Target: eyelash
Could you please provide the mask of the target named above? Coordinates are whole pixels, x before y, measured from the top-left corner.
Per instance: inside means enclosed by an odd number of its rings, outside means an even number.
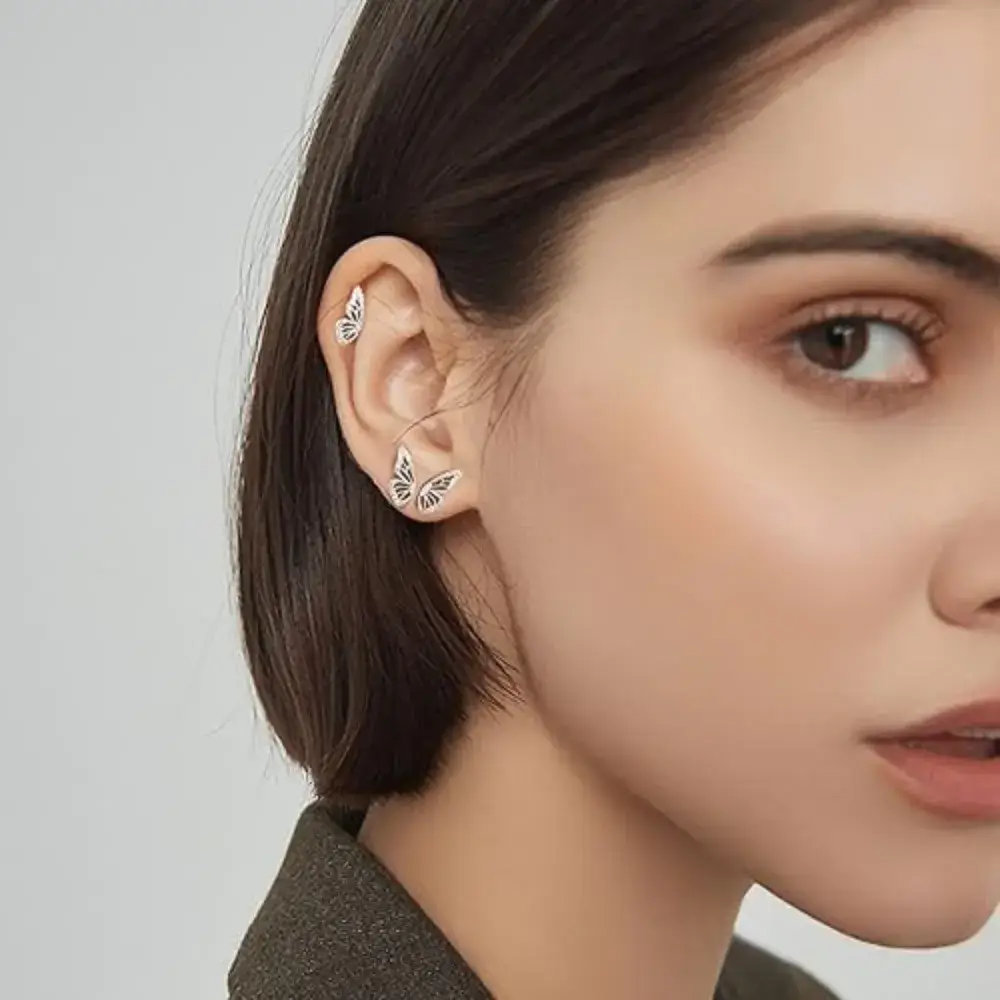
[[[827,304],[800,319],[791,331],[781,336],[775,346],[785,378],[803,388],[814,389],[818,386],[836,397],[845,404],[872,403],[883,409],[889,409],[927,390],[936,376],[929,347],[944,334],[940,318],[925,308],[909,303],[896,306],[858,302],[850,304],[840,301]],[[798,341],[816,326],[838,320],[845,320],[863,323],[881,323],[895,327],[911,341],[929,374],[927,381],[920,383],[888,382],[854,379],[837,374],[811,362],[800,354],[797,348]]]

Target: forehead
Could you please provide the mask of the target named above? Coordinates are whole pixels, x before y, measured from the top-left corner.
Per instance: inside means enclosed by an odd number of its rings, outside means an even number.
[[[989,3],[952,3],[911,9],[804,65],[757,116],[730,135],[728,166],[754,172],[755,192],[786,200],[823,198],[829,207],[889,212],[945,211],[953,215],[969,215],[965,197],[975,200],[974,218],[981,213],[983,196],[991,196],[998,177],[997,156],[1000,151],[1000,61],[996,56],[1000,35],[1000,5]]]
[[[894,217],[933,228],[956,230],[979,243],[1000,245],[1000,4],[956,2],[908,9],[866,31],[822,51],[794,69],[755,114],[693,157],[658,169],[630,182],[632,197],[609,199],[606,205],[615,228],[641,236],[652,221],[663,240],[680,231],[706,248],[731,239],[735,230],[749,230],[781,218],[825,212]]]

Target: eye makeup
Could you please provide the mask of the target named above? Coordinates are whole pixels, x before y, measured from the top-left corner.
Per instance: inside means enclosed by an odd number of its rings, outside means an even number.
[[[879,412],[896,409],[925,395],[937,376],[931,345],[947,333],[939,317],[921,304],[905,300],[835,299],[797,312],[787,323],[787,328],[764,346],[765,361],[775,367],[782,378],[792,387],[848,406],[875,403]],[[886,349],[885,340],[903,353],[902,362]]]

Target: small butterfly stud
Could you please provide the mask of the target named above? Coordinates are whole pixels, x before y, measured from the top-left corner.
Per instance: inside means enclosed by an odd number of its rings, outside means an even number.
[[[355,287],[352,292],[347,303],[345,316],[337,321],[335,329],[335,334],[337,342],[342,345],[348,345],[356,341],[362,331],[365,317],[365,300],[363,290],[359,287]]]
[[[394,506],[401,510],[406,507],[413,498],[416,488],[414,465],[412,454],[405,446],[400,445],[397,452],[393,474],[389,482],[389,495]]]
[[[429,514],[434,512],[442,503],[447,495],[457,483],[463,474],[457,470],[451,470],[433,477],[422,486],[417,494],[416,503],[417,510],[422,514]]]

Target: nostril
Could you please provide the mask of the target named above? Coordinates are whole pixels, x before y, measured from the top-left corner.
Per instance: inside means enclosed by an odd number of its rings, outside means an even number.
[[[983,612],[990,615],[1000,616],[1000,596],[986,603],[981,607]]]

